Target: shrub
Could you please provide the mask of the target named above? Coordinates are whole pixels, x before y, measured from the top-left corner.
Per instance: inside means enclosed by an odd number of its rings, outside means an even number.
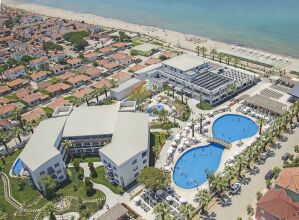
[[[250,204],[248,205],[247,206],[247,213],[248,215],[252,215],[253,214],[253,210],[254,210],[252,206]]]
[[[259,190],[256,194],[257,200],[258,202],[260,200],[263,195]]]

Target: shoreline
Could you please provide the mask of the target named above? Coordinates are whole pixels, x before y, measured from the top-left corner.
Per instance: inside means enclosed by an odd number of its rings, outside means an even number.
[[[283,54],[276,54],[257,48],[252,48],[242,44],[234,42],[222,42],[214,40],[210,38],[200,36],[176,31],[162,28],[154,26],[150,26],[139,24],[130,23],[120,20],[113,18],[109,18],[93,14],[87,13],[83,13],[59,8],[48,6],[41,5],[34,3],[23,3],[16,0],[2,0],[3,4],[7,5],[7,6],[29,11],[29,12],[39,14],[50,17],[57,17],[63,19],[78,21],[83,21],[87,23],[98,25],[104,27],[117,29],[130,32],[139,33],[150,37],[154,39],[162,41],[168,44],[173,47],[177,47],[184,50],[188,50],[194,52],[197,46],[205,46],[209,50],[214,48],[217,50],[231,50],[232,47],[240,47],[259,51],[260,53],[269,54],[273,56],[279,56],[284,58],[289,59],[290,63],[285,67],[286,70],[290,70],[295,67],[299,67],[299,59],[292,56],[287,55]]]

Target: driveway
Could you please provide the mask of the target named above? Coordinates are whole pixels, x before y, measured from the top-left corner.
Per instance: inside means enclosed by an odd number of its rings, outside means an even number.
[[[254,174],[246,173],[244,180],[242,184],[242,189],[239,195],[232,196],[227,200],[225,204],[216,204],[209,210],[210,216],[207,216],[203,219],[235,220],[240,216],[244,219],[248,218],[246,209],[248,204],[251,204],[255,210],[256,196],[256,191],[266,192],[266,186],[264,177],[267,172],[275,167],[275,166],[282,167],[283,163],[281,159],[282,155],[288,152],[292,154],[294,153],[294,145],[298,144],[299,130],[298,126],[292,135],[288,135],[288,142],[278,142],[283,146],[279,149],[274,149],[272,157],[268,158],[265,164],[256,165],[256,170],[258,172]]]

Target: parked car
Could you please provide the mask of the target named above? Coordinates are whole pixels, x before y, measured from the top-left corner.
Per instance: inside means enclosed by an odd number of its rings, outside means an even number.
[[[265,176],[265,180],[269,180],[273,179],[274,175],[274,171],[273,170],[269,170]]]
[[[241,183],[237,182],[235,184],[231,185],[230,192],[234,194],[238,192],[241,188]]]
[[[285,161],[289,159],[290,155],[290,153],[286,153],[282,156],[282,160]]]
[[[269,153],[267,152],[265,152],[261,154],[260,158],[261,160],[265,160],[269,157]]]

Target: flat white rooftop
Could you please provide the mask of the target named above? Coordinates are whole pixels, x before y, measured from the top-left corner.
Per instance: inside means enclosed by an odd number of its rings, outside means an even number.
[[[190,70],[203,64],[207,62],[207,60],[194,55],[188,54],[185,54],[178,56],[168,60],[164,61],[163,64],[167,65],[180,70],[184,72]]]

